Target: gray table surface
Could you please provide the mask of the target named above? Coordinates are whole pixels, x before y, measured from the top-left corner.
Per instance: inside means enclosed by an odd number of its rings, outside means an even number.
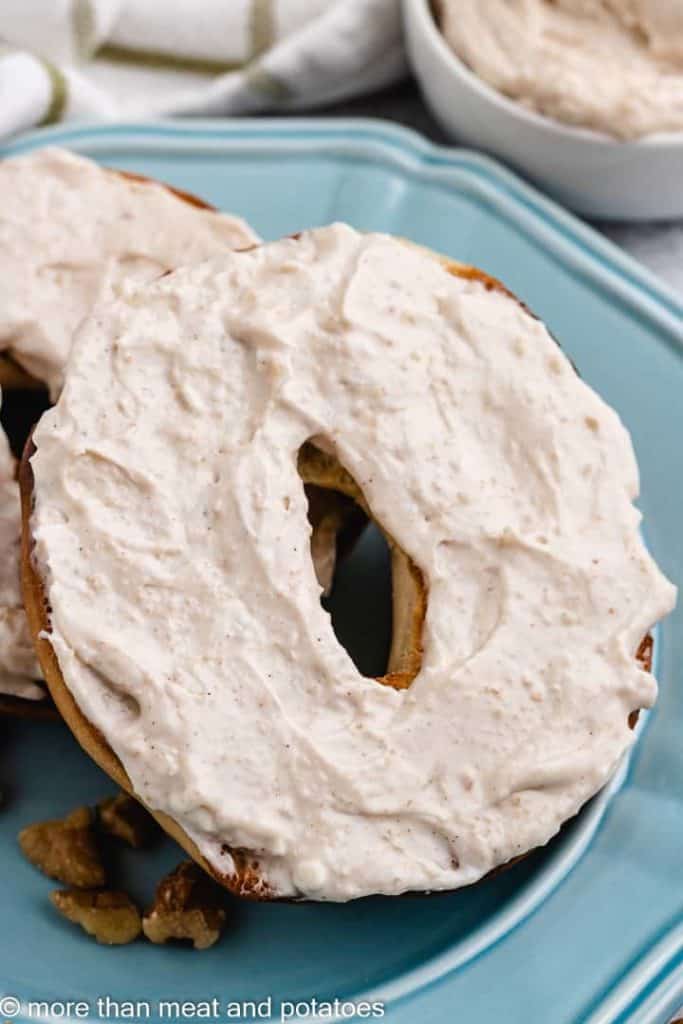
[[[593,223],[596,227],[631,254],[678,291],[683,292],[683,221],[640,225],[630,225],[610,223]],[[447,143],[447,139],[425,105],[414,82],[410,80],[380,93],[323,109],[319,113],[324,116],[373,117],[385,118],[413,128],[436,142]]]

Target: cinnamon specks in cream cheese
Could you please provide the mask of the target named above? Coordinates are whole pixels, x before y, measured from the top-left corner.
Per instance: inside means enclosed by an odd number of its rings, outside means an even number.
[[[651,625],[672,608],[675,593],[642,545],[638,530],[638,473],[628,434],[614,412],[577,376],[544,327],[507,295],[448,272],[435,256],[390,238],[335,225],[179,271],[151,284],[125,283],[112,303],[100,306],[78,335],[62,396],[36,429],[34,534],[36,559],[52,610],[50,639],[67,685],[86,717],[103,733],[146,804],[171,814],[222,874],[230,867],[222,847],[252,851],[264,882],[278,895],[343,901],[368,894],[456,888],[551,837],[609,777],[632,739],[627,716],[654,701],[657,685],[635,662],[635,650]],[[336,639],[311,564],[305,495],[297,471],[297,451],[310,437],[323,438],[358,483],[375,517],[422,571],[429,590],[422,667],[409,689],[399,692],[362,676]]]
[[[633,139],[659,132],[683,132],[683,4],[678,0],[439,0],[437,7],[441,29],[452,49],[475,73],[499,91],[548,116],[566,123],[590,128],[625,139]]]

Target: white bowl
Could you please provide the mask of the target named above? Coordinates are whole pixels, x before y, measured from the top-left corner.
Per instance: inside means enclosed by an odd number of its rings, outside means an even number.
[[[448,46],[434,20],[428,0],[403,0],[403,12],[409,57],[427,103],[447,134],[460,142],[493,153],[512,164],[568,206],[590,217],[633,221],[683,217],[683,133],[653,136],[634,142],[624,142],[596,132],[568,126],[530,111],[496,91],[471,72]]]

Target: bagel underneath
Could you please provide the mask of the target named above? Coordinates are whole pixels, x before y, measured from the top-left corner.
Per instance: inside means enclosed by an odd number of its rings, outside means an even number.
[[[9,389],[48,386],[53,399],[57,396],[73,333],[100,294],[126,276],[149,280],[166,270],[232,248],[253,245],[259,238],[241,218],[219,213],[205,201],[185,191],[127,171],[107,169],[80,155],[53,146],[0,161],[0,211],[5,269],[0,285],[0,387]]]
[[[385,320],[398,331],[403,322],[413,326],[418,320],[413,318],[412,305],[406,302],[395,282],[400,281],[407,289],[414,288],[415,317],[417,318],[421,299],[419,288],[425,288],[427,282],[438,291],[438,315],[445,319],[433,319],[433,342],[435,346],[442,344],[436,333],[444,324],[453,325],[448,344],[458,351],[459,362],[454,363],[453,370],[465,390],[469,382],[465,372],[477,367],[470,357],[470,348],[476,357],[484,354],[486,346],[492,344],[491,335],[479,330],[481,323],[487,323],[486,316],[493,314],[496,321],[500,318],[500,340],[496,334],[496,343],[511,343],[513,354],[537,360],[515,380],[509,394],[504,388],[500,395],[490,395],[491,405],[484,408],[498,409],[503,396],[516,403],[520,394],[526,396],[524,389],[529,373],[537,371],[540,364],[544,373],[547,359],[549,373],[561,375],[561,385],[571,397],[568,407],[586,417],[585,428],[591,432],[586,438],[583,458],[604,466],[604,450],[612,450],[615,458],[613,551],[605,549],[606,568],[585,570],[595,576],[595,582],[591,582],[591,608],[595,610],[587,618],[583,608],[573,614],[571,602],[583,600],[583,590],[564,569],[557,580],[558,567],[564,564],[554,552],[551,540],[541,537],[523,542],[516,540],[515,525],[522,509],[527,516],[533,514],[535,497],[544,496],[549,485],[541,473],[534,479],[531,475],[525,483],[525,493],[514,493],[508,520],[511,526],[487,527],[489,533],[483,534],[482,549],[495,561],[498,558],[513,582],[499,585],[499,596],[505,594],[505,587],[526,585],[528,572],[531,588],[528,599],[537,617],[530,626],[539,625],[538,652],[524,646],[523,628],[531,628],[518,618],[513,604],[508,620],[519,626],[520,636],[508,627],[490,621],[490,608],[475,609],[476,617],[472,625],[476,628],[474,653],[459,664],[455,692],[438,685],[441,719],[424,721],[424,712],[418,702],[430,694],[425,690],[430,671],[442,673],[439,657],[448,663],[449,649],[442,646],[449,641],[449,629],[436,633],[437,625],[429,620],[430,610],[436,615],[446,613],[446,623],[451,623],[451,603],[443,604],[444,586],[446,593],[454,587],[458,577],[439,576],[427,555],[404,528],[402,507],[392,508],[391,502],[381,504],[384,471],[375,452],[364,441],[362,448],[354,448],[349,435],[340,435],[346,453],[342,462],[333,443],[330,445],[324,430],[313,433],[306,441],[304,427],[296,427],[304,443],[299,447],[299,476],[308,483],[346,493],[370,512],[388,537],[393,553],[395,594],[394,634],[391,658],[386,675],[380,678],[378,689],[372,681],[362,684],[344,661],[343,656],[333,651],[329,633],[319,639],[327,645],[344,680],[343,687],[349,686],[348,694],[334,688],[334,678],[325,679],[325,687],[331,687],[330,703],[324,703],[326,691],[319,680],[311,680],[316,686],[317,699],[322,701],[319,711],[323,725],[330,719],[330,731],[326,733],[333,754],[337,752],[335,744],[340,744],[335,770],[339,771],[339,791],[350,808],[341,815],[339,829],[335,829],[333,846],[320,846],[320,855],[325,865],[310,861],[308,846],[292,851],[292,859],[287,861],[287,871],[275,877],[282,864],[278,859],[281,848],[277,834],[273,838],[274,853],[269,848],[265,854],[251,846],[224,843],[219,852],[204,837],[192,838],[197,835],[197,822],[207,820],[203,803],[200,814],[193,814],[191,830],[193,835],[188,834],[188,829],[181,826],[165,810],[159,810],[149,799],[146,801],[159,821],[211,874],[237,894],[273,898],[274,897],[344,899],[373,892],[399,893],[408,889],[447,889],[472,882],[526,852],[539,842],[545,842],[564,820],[567,820],[587,797],[603,785],[617,762],[614,760],[615,751],[620,754],[627,745],[627,720],[639,707],[647,706],[653,698],[652,684],[642,671],[642,667],[649,665],[649,648],[642,638],[651,624],[671,606],[673,593],[638,542],[629,502],[627,505],[619,475],[620,460],[623,456],[625,469],[629,467],[626,435],[609,410],[583,385],[574,378],[565,360],[561,358],[539,325],[534,325],[527,312],[515,313],[513,300],[493,281],[458,265],[448,265],[453,279],[469,282],[456,288],[448,285],[448,275],[436,267],[436,260],[428,254],[404,257],[397,244],[380,236],[370,236],[367,241],[344,227],[322,229],[302,237],[302,240],[272,244],[261,252],[238,254],[210,268],[211,275],[216,275],[214,284],[207,266],[168,277],[163,286],[147,288],[143,298],[152,305],[170,331],[172,322],[165,318],[166,296],[177,294],[178,303],[186,301],[184,293],[177,290],[188,280],[192,282],[189,309],[196,289],[198,295],[213,295],[212,289],[223,294],[224,289],[233,287],[236,280],[240,281],[240,290],[234,291],[230,301],[245,303],[245,319],[226,330],[238,337],[244,351],[251,352],[250,345],[264,342],[269,353],[276,340],[266,333],[263,326],[254,327],[247,312],[255,307],[250,306],[250,275],[253,273],[257,280],[269,285],[271,279],[258,277],[263,268],[271,268],[271,258],[274,275],[274,291],[268,297],[278,313],[274,321],[280,334],[277,335],[277,344],[282,336],[283,353],[296,352],[296,349],[288,349],[289,336],[281,333],[290,322],[286,315],[293,316],[295,322],[298,308],[296,302],[288,308],[283,322],[280,304],[300,299],[302,292],[296,291],[295,286],[282,284],[285,274],[293,275],[302,290],[310,284],[321,263],[330,269],[324,272],[332,274],[342,267],[343,274],[352,259],[351,280],[344,276],[346,290],[341,295],[351,311],[348,315],[361,317],[351,334],[346,327],[347,319],[334,320],[334,301],[330,299],[330,312],[314,306],[316,322],[323,332],[330,330],[330,335],[323,334],[324,344],[329,346],[331,372],[334,373],[329,391],[329,402],[353,401],[343,396],[340,399],[336,389],[345,385],[349,375],[359,371],[359,381],[354,380],[360,388],[371,392],[386,411],[378,423],[379,430],[394,417],[398,430],[403,425],[400,416],[411,414],[411,406],[404,403],[404,387],[390,387],[392,367],[395,365],[403,372],[405,360],[414,355],[418,364],[423,348],[413,343],[409,327],[399,362],[393,364],[391,355],[386,355],[385,371],[376,379],[372,373],[380,365],[371,363],[368,369],[348,357],[346,348],[336,365],[333,365],[339,337],[343,338],[343,343],[353,347],[355,344],[365,351],[375,345],[387,345],[387,352],[394,336],[392,330],[384,331]],[[71,613],[62,595],[72,589],[77,597],[82,580],[78,576],[73,587],[64,572],[58,547],[58,538],[52,531],[51,518],[55,513],[66,516],[64,522],[73,531],[68,517],[71,512],[77,514],[77,508],[67,499],[80,478],[69,476],[69,491],[64,494],[65,503],[62,509],[60,490],[58,499],[50,493],[48,505],[40,506],[49,491],[35,490],[36,511],[33,513],[34,482],[32,477],[32,464],[39,466],[47,489],[47,481],[58,489],[61,477],[56,475],[55,458],[64,460],[64,468],[70,472],[80,465],[78,455],[74,462],[68,447],[60,448],[61,440],[56,441],[57,447],[50,450],[50,463],[40,462],[41,448],[52,446],[52,439],[57,435],[61,438],[62,423],[67,423],[70,404],[78,393],[79,382],[72,376],[56,410],[43,420],[36,439],[38,444],[37,462],[28,449],[21,470],[24,536],[22,563],[25,603],[33,636],[37,639],[38,652],[49,687],[60,710],[85,749],[123,788],[134,789],[128,772],[110,746],[110,736],[105,737],[85,715],[72,696],[55,653],[55,623],[50,616],[54,613],[48,608],[49,595],[54,592],[46,588],[54,586],[54,581],[49,582],[43,567],[48,561],[50,574],[54,572],[54,560],[62,567],[58,575],[61,622],[70,630]],[[431,814],[437,815],[441,806],[455,808],[460,803],[479,800],[481,784],[476,763],[472,768],[462,764],[462,775],[453,775],[454,766],[458,767],[458,753],[451,753],[452,761],[433,761],[441,749],[451,750],[454,735],[458,739],[457,718],[451,718],[452,710],[447,703],[457,697],[463,714],[469,713],[473,725],[478,727],[477,719],[480,710],[485,722],[500,723],[496,734],[496,744],[510,742],[510,735],[524,735],[535,715],[540,715],[546,726],[556,732],[560,757],[556,765],[543,758],[538,782],[523,784],[529,773],[535,771],[533,763],[528,763],[527,748],[520,748],[512,759],[506,759],[501,769],[494,768],[487,785],[495,781],[503,795],[498,799],[488,799],[486,789],[480,794],[488,816],[481,819],[481,827],[477,825],[472,834],[456,834],[449,864],[441,861],[441,843],[431,847],[428,833],[424,831]],[[123,715],[121,722],[122,731],[131,730],[131,737],[136,735],[137,723],[142,720],[145,693],[125,670],[115,676],[103,674],[99,667],[98,641],[96,635],[89,647],[82,647],[89,671],[86,673],[93,687],[103,686],[103,694],[110,694],[117,707],[120,700]],[[360,762],[358,772],[347,779],[343,774],[345,751],[349,744],[358,743],[361,750],[366,742],[362,733],[358,738],[350,732],[342,735],[333,727],[334,717],[340,710],[347,725],[352,730],[354,725],[365,726],[366,703],[370,714],[378,716],[368,720],[370,750],[387,751],[386,772],[369,775]],[[494,644],[517,643],[516,658],[520,667],[505,661],[502,677],[510,687],[511,698],[514,695],[514,705],[505,704],[506,693],[495,689],[496,677],[472,673],[467,664],[478,657],[481,650],[486,654],[493,638]],[[571,700],[571,691],[566,699],[562,687],[544,691],[546,683],[543,677],[534,683],[533,656],[540,652],[545,658],[544,626],[548,634],[549,679],[559,670],[565,675],[567,686],[579,687],[580,691],[594,681],[602,700],[586,700],[569,715],[567,709],[573,705],[564,701]],[[309,418],[315,424],[324,421],[329,406],[322,402],[316,405],[314,393],[304,389],[304,378],[297,380],[305,399],[292,397],[297,391],[287,391],[287,400],[282,408],[288,412],[294,404],[307,423]],[[254,479],[254,484],[258,485],[253,513],[250,504],[241,509],[247,526],[255,515],[253,528],[258,531],[262,509],[267,518],[276,498],[268,490],[274,479],[267,473]],[[225,757],[230,768],[237,765],[240,752],[248,756],[249,750],[239,746],[243,740],[239,730],[245,725],[254,730],[254,737],[260,736],[261,714],[248,717],[242,723],[238,716],[232,729],[232,719],[225,721],[231,727],[231,742],[235,744],[235,753],[228,746],[215,750],[219,757]],[[605,718],[609,715],[608,732],[599,734],[603,745],[609,740],[609,755],[598,752],[598,739],[585,750],[580,750],[575,759],[571,752],[562,752],[567,730],[576,729],[577,737],[583,736],[583,729],[605,729]],[[599,605],[598,598],[609,577],[610,587],[608,589],[614,605],[608,613],[615,616],[615,630],[622,629],[626,607],[628,608],[628,633],[614,633],[619,639],[618,647],[604,646],[603,630],[611,620],[600,618],[607,615],[608,609]],[[87,379],[86,341],[94,344],[99,329],[107,333],[105,323],[109,316],[118,316],[120,311],[102,310],[92,323],[88,339],[81,337],[78,357],[73,358],[74,373],[84,373]],[[114,476],[105,475],[100,482],[104,488],[125,486],[119,494],[112,493],[113,507],[135,494],[135,474],[142,474],[142,468],[126,470],[126,476],[121,478],[118,468]],[[620,671],[623,672],[622,686],[617,692],[602,684],[601,678],[592,671],[584,671],[588,655],[595,656],[602,664],[606,675],[613,670],[611,658],[617,659]],[[410,713],[419,729],[420,746],[398,748],[390,746],[393,730],[401,726]],[[557,622],[569,627],[576,626],[578,631],[572,634],[579,646],[573,653],[573,660],[560,650],[561,660],[555,663],[558,642],[556,638]],[[420,466],[411,465],[412,450],[410,446],[415,440],[408,433],[400,435],[406,439],[406,472],[419,504],[423,500],[420,488]],[[368,846],[349,846],[343,824],[346,814],[351,819],[352,813],[362,817],[358,825],[366,836]],[[202,703],[186,698],[184,684],[182,695],[173,690],[173,695],[184,702],[178,706],[196,709],[196,721],[182,719],[184,733],[200,724],[207,728],[208,720],[199,718]],[[315,773],[320,770],[314,758],[303,774],[292,779],[292,784],[306,792],[317,785]],[[647,586],[632,597],[630,590],[618,590],[616,566],[619,568],[619,578],[626,576],[635,589],[637,576],[634,575],[634,566],[647,577]],[[561,597],[566,593],[569,604],[561,620],[554,619],[557,596],[533,588],[557,585]],[[448,550],[443,556],[451,559],[452,573],[458,574],[460,564],[467,565],[468,550],[463,541],[458,541],[462,554],[457,550],[455,560]],[[298,751],[305,755],[318,728],[314,717],[309,722],[310,736],[302,731],[301,738],[296,740]],[[459,315],[471,307],[475,314],[473,340],[462,325]],[[78,422],[83,438],[89,438],[87,445],[94,445],[97,452],[99,443],[93,425]],[[313,816],[326,813],[327,806],[320,808],[311,797],[310,802],[297,802],[300,812],[310,811]],[[495,832],[496,814],[507,814],[511,837]],[[303,565],[302,555],[296,553],[293,563],[284,548],[272,552],[274,558],[287,555],[282,565],[285,571],[288,565]],[[278,720],[271,713],[263,720],[269,722],[269,728],[283,728],[284,735],[289,735],[289,718]],[[486,747],[486,731],[482,733],[482,757],[489,758],[497,765],[500,759],[497,749]],[[318,800],[330,800],[332,813],[337,814],[336,790],[319,790]],[[609,484],[602,477],[595,480],[595,486],[601,489],[601,501],[613,500]],[[260,803],[256,801],[244,809],[250,811],[245,830],[252,827],[251,818],[259,824]],[[432,453],[438,467],[447,466],[442,448],[424,449],[428,456]],[[301,609],[303,634],[305,636],[309,621],[307,616],[314,614],[311,601]],[[391,857],[392,835],[401,836],[401,858]],[[289,383],[286,362],[282,369],[276,361],[272,379],[277,383],[284,372],[284,379]],[[326,632],[321,618],[311,625],[310,642],[315,642],[318,631]],[[539,801],[544,814],[536,813],[532,818],[525,817],[528,804]],[[244,443],[246,447],[235,449],[236,469],[240,469],[243,452],[249,452],[251,441]],[[477,587],[482,588],[492,569],[482,567],[482,575],[473,577]],[[437,386],[443,379],[438,374],[442,371],[436,362],[426,380],[433,380]],[[283,615],[288,608],[286,589],[279,601],[271,605],[274,613],[282,606]],[[96,553],[96,548],[89,546],[88,532],[74,534],[85,545],[90,556]],[[428,794],[437,779],[435,792],[442,794],[432,812]],[[453,521],[472,528],[478,537],[478,520],[467,520],[466,516]],[[269,757],[272,744],[280,739],[267,734],[262,755]],[[168,348],[174,335],[163,335],[162,348],[173,359],[174,348]],[[427,770],[443,772],[443,783],[440,776],[423,776],[419,772],[423,758]],[[539,521],[551,523],[556,513],[554,503],[549,513],[539,512]],[[622,536],[630,559],[632,548],[634,563],[620,560]],[[477,432],[479,420],[458,421],[461,427]],[[545,822],[536,842],[530,842],[528,837],[537,835],[537,823],[550,814],[549,821]],[[574,483],[572,457],[561,447],[562,457],[570,459],[568,480]],[[377,481],[363,469],[366,459],[381,477]],[[353,412],[353,422],[369,430],[358,418],[363,416],[363,405]],[[528,604],[524,593],[511,594],[523,610]],[[79,663],[73,662],[69,654],[70,672],[73,672],[72,682],[78,679]],[[287,785],[281,794],[278,793],[277,807],[291,797]],[[460,641],[458,618],[452,618],[455,645]],[[466,624],[473,611],[465,603],[458,615],[462,615]],[[539,436],[534,454],[544,455],[543,445],[547,438]],[[88,561],[88,573],[102,571],[109,563],[94,563],[92,569]],[[509,445],[506,433],[499,438],[492,434],[492,444]],[[570,488],[562,497],[567,499],[569,514],[575,507],[570,503],[575,500]],[[261,305],[258,308],[256,324],[266,298],[263,288],[257,289]],[[575,512],[582,524],[585,503],[577,502]],[[548,736],[534,735],[530,742],[550,744]],[[446,786],[463,786],[454,805],[452,792]],[[484,295],[504,294],[504,304],[495,299],[491,304]],[[213,754],[208,735],[200,732],[208,754]],[[89,494],[99,477],[88,481],[86,492],[79,489],[78,494]],[[600,456],[591,453],[591,435],[598,434],[598,440],[594,441]],[[641,668],[636,670],[631,662],[639,649]],[[400,868],[404,858],[406,875],[394,876],[396,865]],[[283,828],[290,825],[295,833],[300,822],[283,820]],[[562,799],[557,817],[550,813],[559,797]],[[430,496],[425,507],[436,510],[440,507]],[[501,349],[501,366],[513,357]],[[617,708],[623,708],[623,719],[618,723],[614,717]],[[590,548],[595,554],[591,564],[600,565],[597,547]],[[145,764],[153,768],[156,757],[148,758],[145,747]],[[579,796],[565,800],[563,787]],[[130,327],[132,341],[136,344],[135,318]],[[529,663],[529,676],[520,676],[520,668]],[[449,406],[440,407],[446,424],[449,414]],[[524,838],[515,844],[513,825]],[[286,700],[287,691],[278,688],[278,700]],[[529,343],[534,340],[540,347],[537,353],[529,349]],[[250,585],[253,583],[258,589],[258,575],[250,574]],[[424,531],[432,529],[415,521],[415,529]],[[265,501],[260,497],[260,480],[268,497]],[[469,491],[469,502],[478,499],[476,490]],[[119,531],[119,519],[112,519],[111,528]],[[126,738],[117,732],[114,742],[120,744]],[[467,700],[475,701],[474,711],[468,712]],[[460,344],[459,330],[462,330],[468,342]],[[297,760],[286,769],[283,778],[287,779],[286,770],[296,770]],[[351,810],[356,799],[364,811]],[[220,870],[221,857],[230,868],[224,871]],[[287,495],[284,508],[288,510],[293,499]],[[260,692],[247,689],[246,700],[255,699],[250,694]],[[447,434],[456,448],[457,434]],[[530,475],[538,465],[535,462],[528,463]],[[130,672],[138,672],[137,663],[131,661]],[[264,803],[272,795],[266,790],[262,791]],[[355,474],[346,468],[349,463],[356,464]],[[225,790],[228,803],[234,797],[229,789]],[[430,478],[433,486],[439,484],[440,476]],[[154,769],[164,776],[160,760]],[[385,859],[374,857],[378,850],[383,850]],[[442,515],[452,516],[449,503]],[[374,412],[367,412],[374,430]],[[149,620],[149,630],[156,628],[156,620]],[[443,543],[455,544],[457,534]],[[520,424],[512,421],[507,425],[516,430]],[[429,566],[429,579],[422,563],[425,560]],[[446,495],[446,501],[456,500],[456,494]],[[174,534],[170,533],[164,542],[170,545]],[[516,449],[511,450],[510,459],[518,458]],[[74,642],[80,644],[78,632],[73,632]],[[348,870],[347,858],[352,859],[353,871]],[[212,728],[222,727],[223,723],[212,721]],[[328,747],[321,747],[321,756],[328,754]],[[394,694],[392,698],[381,697],[381,692]],[[269,407],[258,407],[264,417]],[[559,392],[556,399],[559,404],[565,392]],[[97,535],[98,524],[91,518],[92,525]],[[225,681],[223,676],[217,677],[216,686]],[[633,484],[629,482],[628,497],[633,493]],[[240,776],[240,785],[245,785],[249,780]],[[332,286],[326,295],[337,296]],[[389,831],[386,834],[382,822],[386,819]],[[441,418],[434,419],[440,433]],[[249,552],[240,548],[241,554],[247,559]],[[632,619],[632,604],[636,605],[635,619]],[[207,616],[217,614],[213,609],[207,609]],[[112,466],[117,467],[116,457],[112,454]],[[158,500],[153,488],[150,500]],[[410,741],[410,732],[404,733],[407,744]],[[358,706],[357,718],[352,713],[353,707]],[[377,502],[380,500],[382,513],[377,512]],[[188,489],[192,488],[188,466]],[[381,811],[387,804],[395,810]],[[242,676],[235,679],[236,686],[241,684]],[[450,357],[450,348],[446,347],[442,350]],[[248,531],[243,535],[248,542],[251,535]],[[69,546],[69,557],[77,549]],[[232,699],[231,690],[226,691],[226,698]],[[149,685],[156,686],[156,681],[150,677]],[[235,317],[233,305],[226,306]],[[234,827],[233,832],[240,832],[241,825]],[[413,830],[418,836],[415,840],[410,837]],[[433,354],[435,361],[439,351],[436,347]],[[242,634],[234,634],[240,644]],[[481,480],[483,490],[489,481]],[[497,480],[490,481],[495,491]],[[194,518],[188,520],[188,527],[195,522]],[[415,392],[415,401],[419,401],[419,392]],[[613,597],[611,592],[611,584],[615,582]],[[414,423],[417,431],[422,421]],[[419,879],[429,879],[420,886]],[[246,273],[243,285],[240,274]],[[139,450],[140,458],[144,452],[142,445]],[[525,709],[520,716],[518,705]],[[411,811],[411,805],[417,803],[415,811]],[[442,829],[452,828],[444,822]],[[292,581],[292,588],[298,585],[298,581]],[[138,605],[132,605],[136,616]],[[545,544],[551,545],[546,555]],[[144,545],[139,548],[144,558]],[[478,463],[472,467],[476,475]],[[111,535],[105,533],[109,545]],[[131,571],[135,571],[134,563],[130,563]],[[262,592],[266,604],[267,591]],[[534,391],[529,400],[536,400]],[[462,737],[464,741],[469,740],[466,733]],[[533,582],[538,574],[540,583]],[[448,675],[439,677],[447,682]],[[493,412],[493,427],[497,425]],[[133,481],[133,493],[128,482]],[[36,533],[36,516],[38,516],[38,529]],[[257,599],[257,611],[262,607]],[[356,703],[346,704],[346,698]],[[204,798],[192,797],[193,802]],[[334,427],[327,428],[334,435]],[[512,472],[514,462],[507,469]],[[205,651],[212,658],[213,651]],[[66,433],[64,444],[69,444]],[[76,454],[81,451],[81,440]],[[137,797],[143,797],[138,788]],[[332,841],[327,835],[324,842]],[[210,324],[204,325],[208,333]],[[572,716],[581,715],[578,721]],[[482,505],[482,515],[487,511]],[[292,606],[292,616],[297,610]],[[316,362],[316,366],[328,364]],[[558,534],[561,542],[564,534]],[[33,548],[35,538],[38,547]],[[324,277],[326,289],[328,278]],[[97,428],[99,420],[93,421]],[[52,635],[52,641],[45,636]],[[395,259],[395,265],[389,265]]]

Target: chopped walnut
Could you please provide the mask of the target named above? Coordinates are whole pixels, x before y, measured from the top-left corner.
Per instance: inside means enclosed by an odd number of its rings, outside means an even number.
[[[127,793],[121,792],[117,796],[106,799],[98,804],[99,820],[102,830],[109,835],[120,839],[132,847],[137,849],[149,846],[160,833],[160,829],[155,820],[141,804]]]
[[[58,911],[69,920],[79,925],[100,943],[111,945],[120,945],[132,942],[140,935],[142,929],[140,912],[128,895],[121,891],[69,889],[53,891],[50,896],[51,901]]]
[[[47,821],[29,826],[19,834],[19,841],[22,851],[28,860],[49,877],[78,888],[96,888],[105,885],[105,872],[97,846],[96,837],[92,827],[92,817],[89,808],[81,807],[71,813],[64,819]]]
[[[157,885],[154,904],[143,917],[142,925],[145,935],[154,943],[161,944],[173,939],[184,939],[192,941],[195,949],[205,949],[214,944],[221,935],[226,919],[222,891],[193,861],[184,861]]]

